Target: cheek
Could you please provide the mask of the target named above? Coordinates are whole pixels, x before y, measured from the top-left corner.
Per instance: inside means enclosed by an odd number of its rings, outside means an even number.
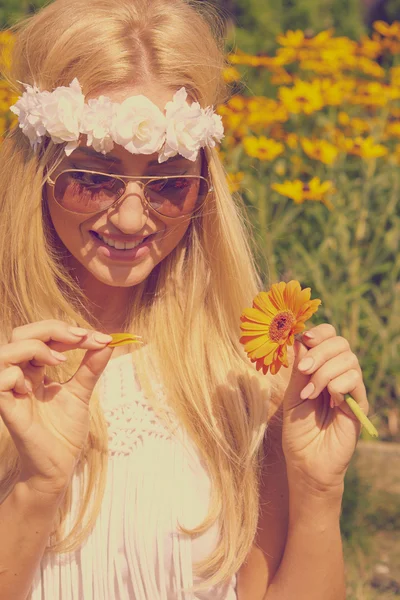
[[[190,225],[190,220],[188,220],[183,222],[179,224],[175,224],[167,227],[165,231],[164,240],[167,245],[169,250],[171,250],[175,248],[183,238],[188,230]]]
[[[74,217],[65,211],[48,195],[47,198],[47,203],[49,215],[55,232],[68,249],[72,246],[81,245],[81,236],[79,227],[81,222],[79,219],[74,219]]]

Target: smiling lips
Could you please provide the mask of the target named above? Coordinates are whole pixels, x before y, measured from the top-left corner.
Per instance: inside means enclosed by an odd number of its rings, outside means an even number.
[[[96,236],[109,246],[117,249],[118,250],[125,250],[134,249],[149,238],[151,236],[137,238],[137,237],[129,240],[124,236],[115,235],[111,236],[101,234],[98,232],[92,231]]]

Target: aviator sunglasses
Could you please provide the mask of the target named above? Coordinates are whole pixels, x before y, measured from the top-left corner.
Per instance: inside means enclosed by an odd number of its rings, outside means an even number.
[[[208,179],[200,175],[179,175],[155,177],[151,176],[136,176],[114,175],[91,170],[79,169],[68,169],[59,173],[54,180],[48,177],[47,181],[54,189],[54,198],[61,207],[70,212],[78,214],[91,214],[106,210],[114,205],[125,194],[127,185],[124,180],[134,180],[142,187],[144,198],[150,209],[166,218],[176,218],[189,215],[199,210],[204,204],[208,196],[214,189]]]

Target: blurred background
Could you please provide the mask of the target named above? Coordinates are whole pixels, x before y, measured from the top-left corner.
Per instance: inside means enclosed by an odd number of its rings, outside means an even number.
[[[231,88],[231,99],[217,109],[222,116],[227,134],[219,151],[226,167],[231,191],[244,197],[256,236],[255,250],[266,285],[279,280],[297,279],[323,302],[313,322],[329,321],[349,340],[364,370],[371,408],[370,417],[379,432],[379,440],[373,440],[364,432],[348,473],[342,518],[349,600],[385,600],[400,597],[400,259],[400,0],[211,0],[223,15],[226,26],[226,51],[228,63],[224,76]],[[36,11],[45,1],[0,0],[0,50],[2,64],[9,64],[13,39],[7,28],[22,16]],[[0,138],[16,121],[7,108],[17,100],[5,80],[0,78]]]

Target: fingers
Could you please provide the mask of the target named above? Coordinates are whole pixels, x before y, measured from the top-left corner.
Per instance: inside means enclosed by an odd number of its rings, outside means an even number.
[[[80,366],[74,376],[67,382],[63,384],[68,391],[76,396],[81,400],[87,403],[90,401],[96,384],[108,362],[113,352],[113,348],[107,346],[101,351],[88,351],[85,355]]]
[[[302,334],[302,341],[309,347],[313,347],[316,345],[320,344],[323,340],[331,338],[336,336],[336,329],[332,325],[327,323],[323,323],[314,327],[307,331]]]
[[[17,366],[13,366],[3,371],[0,375],[0,394],[6,392],[13,390],[22,395],[29,393],[30,390],[27,389],[25,383],[25,379],[23,371]],[[0,403],[0,410],[1,408],[1,401]]]
[[[58,352],[64,352],[68,350],[77,348],[88,349],[99,349],[103,347],[112,340],[111,336],[106,336],[100,332],[87,330],[80,328],[70,327],[67,323],[57,320],[48,320],[29,324],[14,329],[11,338],[10,343],[35,339],[46,343],[48,347]],[[39,367],[45,366],[39,362],[31,362],[32,366]]]
[[[32,339],[22,342],[15,342],[4,345],[0,347],[0,370],[6,369],[10,366],[17,365],[31,361],[38,361],[40,364],[53,366],[61,363],[64,357],[49,348],[46,344],[39,340]]]
[[[344,400],[346,395],[350,394],[360,407],[364,414],[368,416],[369,409],[369,405],[365,386],[362,380],[360,381],[359,373],[353,370],[354,371],[349,371],[338,377],[328,385],[328,390],[331,396],[331,407],[339,407],[341,411],[354,420],[358,422],[357,418]]]
[[[311,375],[313,373],[329,360],[340,354],[344,354],[348,353],[347,357],[352,365],[349,368],[357,366],[358,362],[356,355],[351,352],[349,343],[344,337],[336,336],[325,340],[314,346],[313,348],[309,349],[303,360],[299,364],[299,368],[301,372]]]
[[[15,328],[12,333],[10,342],[0,347],[0,371],[12,365],[18,364],[22,370],[27,380],[31,383],[34,391],[43,381],[45,366],[55,366],[68,359],[61,353],[74,349],[81,349],[92,350],[101,349],[112,340],[111,336],[106,336],[100,332],[86,330],[81,328],[71,327],[65,322],[56,319],[36,322]]]
[[[300,367],[302,362],[304,365],[310,357],[308,352],[306,356],[299,364],[299,370],[308,374],[313,373],[306,390],[302,391],[300,396],[302,400],[316,398],[329,383],[337,377],[348,371],[353,370],[361,377],[360,369],[357,357],[351,351],[343,352],[324,362],[320,356],[316,357],[314,364],[311,368],[305,371]],[[323,365],[318,367],[319,364]]]

